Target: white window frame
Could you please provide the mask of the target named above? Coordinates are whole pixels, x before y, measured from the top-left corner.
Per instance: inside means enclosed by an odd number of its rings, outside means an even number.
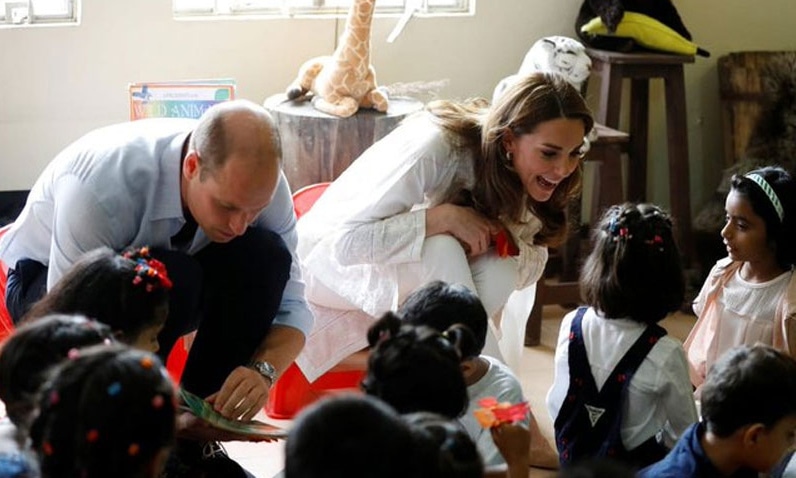
[[[15,27],[37,25],[49,25],[78,24],[79,0],[64,0],[66,8],[66,12],[60,13],[48,13],[40,0],[7,0],[0,3],[0,27]],[[27,10],[27,15],[21,17],[17,12]],[[39,4],[39,11],[37,11],[37,4]]]
[[[174,17],[179,19],[190,18],[218,18],[243,16],[268,17],[296,17],[345,16],[348,12],[350,5],[350,1],[343,5],[327,5],[335,0],[312,0],[312,6],[296,6],[295,3],[308,3],[307,1],[283,0],[197,0],[195,7],[177,5],[181,3],[189,3],[193,0],[172,0]],[[414,14],[418,16],[447,16],[470,15],[474,13],[475,0],[400,0],[400,5],[380,5],[377,0],[375,15],[380,16],[393,16],[405,13],[407,4],[420,3]]]

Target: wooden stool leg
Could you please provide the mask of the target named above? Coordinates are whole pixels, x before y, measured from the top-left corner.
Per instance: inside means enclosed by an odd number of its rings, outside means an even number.
[[[529,314],[526,324],[526,329],[524,341],[524,346],[536,346],[540,344],[541,336],[542,311],[544,299],[545,280],[543,276],[537,283],[536,294],[533,307]]]
[[[601,87],[600,97],[597,115],[597,122],[605,125],[611,128],[618,128],[621,105],[621,95],[623,76],[622,67],[619,65],[612,65],[609,63],[601,63],[600,75],[601,81],[600,89]]]
[[[610,206],[623,202],[623,182],[621,166],[621,146],[617,144],[609,144],[594,148],[589,152],[590,160],[597,163],[598,175],[593,190],[591,209],[588,213],[588,222],[590,226],[594,226],[603,212]]]
[[[649,78],[631,80],[631,99],[629,125],[629,151],[627,196],[629,201],[646,201],[647,161],[649,110],[648,102],[649,96]]]
[[[672,213],[676,219],[679,231],[681,251],[683,255],[686,266],[690,265],[694,247],[691,224],[689,159],[684,74],[682,64],[670,68],[671,73],[665,76],[666,117],[667,127],[670,201]]]

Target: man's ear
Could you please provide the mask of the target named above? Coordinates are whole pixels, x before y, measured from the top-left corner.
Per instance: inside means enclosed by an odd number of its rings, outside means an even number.
[[[748,447],[755,446],[760,443],[761,438],[767,430],[764,424],[760,423],[755,423],[747,426],[743,434],[743,440],[744,446]]]
[[[192,179],[200,173],[199,157],[195,150],[190,150],[187,154],[183,162],[182,167],[182,173],[185,179]]]

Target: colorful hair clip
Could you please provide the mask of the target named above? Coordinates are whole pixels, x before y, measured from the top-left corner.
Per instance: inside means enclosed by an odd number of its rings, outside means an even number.
[[[134,285],[138,285],[145,281],[147,282],[145,288],[148,293],[158,288],[162,288],[168,290],[172,288],[173,284],[168,276],[166,268],[162,262],[150,257],[148,247],[144,246],[136,250],[124,252],[123,257],[133,261],[137,264],[135,268],[136,275],[132,281]]]
[[[390,331],[385,329],[380,331],[379,334],[378,338],[377,343],[382,343],[390,339],[391,337],[391,333]]]
[[[138,443],[131,443],[128,448],[127,452],[129,456],[134,456],[138,455],[140,451],[140,447]]]
[[[152,407],[157,410],[158,409],[162,408],[164,404],[164,399],[162,395],[158,394],[153,397],[152,402]]]
[[[140,364],[143,368],[147,369],[151,369],[153,367],[154,363],[151,357],[145,356],[140,360]]]
[[[114,396],[118,395],[121,391],[122,387],[120,383],[118,381],[110,384],[107,389],[107,392],[109,396]]]
[[[74,360],[80,357],[80,353],[79,349],[75,348],[72,348],[68,351],[67,356],[69,360]]]

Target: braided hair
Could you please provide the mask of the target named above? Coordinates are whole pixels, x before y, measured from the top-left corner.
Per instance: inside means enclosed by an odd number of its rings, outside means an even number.
[[[31,320],[53,313],[79,313],[98,320],[110,326],[120,341],[130,344],[135,343],[142,331],[163,324],[168,313],[168,294],[172,284],[165,267],[161,262],[151,257],[148,247],[130,249],[119,255],[106,246],[87,253],[72,266],[47,295],[34,305],[23,320]]]
[[[401,413],[424,411],[439,413],[450,418],[460,417],[465,411],[469,403],[465,381],[460,369],[462,350],[476,350],[475,339],[471,331],[465,326],[458,324],[441,333],[427,326],[414,326],[403,324],[400,318],[392,312],[388,312],[368,329],[368,341],[371,347],[367,373],[361,385],[367,394],[381,398]]]
[[[656,323],[682,305],[685,292],[685,283],[679,249],[674,238],[671,216],[657,206],[646,203],[641,204],[625,203],[610,208],[604,213],[592,234],[593,248],[582,268],[580,280],[581,293],[585,302],[601,312],[608,318],[621,318],[628,317],[638,322]]]
[[[174,388],[157,357],[149,353],[121,345],[87,348],[55,369],[53,378],[42,388],[39,401],[40,411],[31,428],[32,447],[39,457],[43,478],[142,478],[151,473],[153,461],[172,445],[175,433],[175,416],[176,406]]]
[[[45,380],[50,369],[66,358],[71,351],[86,346],[99,344],[113,339],[111,329],[106,325],[79,315],[59,315],[44,316],[36,321],[20,325],[3,345],[0,355],[0,399],[5,404],[8,416],[17,427],[26,432],[34,409],[37,392]]]

